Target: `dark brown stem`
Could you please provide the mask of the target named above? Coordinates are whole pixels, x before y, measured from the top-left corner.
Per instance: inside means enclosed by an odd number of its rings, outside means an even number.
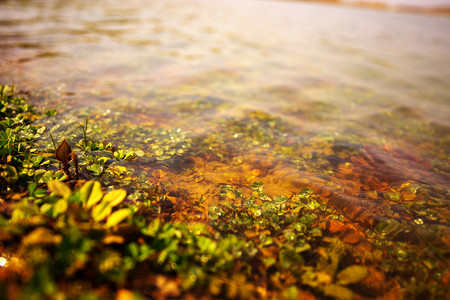
[[[71,152],[72,161],[73,161],[75,168],[75,176],[78,181],[79,178],[79,168],[77,154],[76,156],[75,152]]]

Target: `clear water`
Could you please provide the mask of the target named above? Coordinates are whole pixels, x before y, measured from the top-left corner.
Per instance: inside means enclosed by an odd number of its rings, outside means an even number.
[[[81,121],[84,113],[95,111],[113,124],[126,123],[129,127],[178,129],[195,141],[215,134],[233,137],[217,145],[226,148],[231,161],[193,161],[181,172],[171,160],[138,166],[148,170],[165,168],[166,180],[171,182],[172,187],[193,198],[205,195],[215,200],[217,187],[223,184],[244,185],[260,179],[271,192],[294,193],[303,187],[311,186],[324,195],[323,200],[332,203],[350,217],[361,218],[361,206],[373,216],[380,210],[385,214],[395,214],[396,201],[382,196],[397,191],[405,201],[415,201],[410,189],[425,189],[432,199],[443,201],[439,217],[443,222],[448,216],[450,133],[450,17],[395,13],[321,4],[275,1],[161,1],[134,0],[130,1],[0,1],[0,81],[32,92],[34,103],[60,110],[60,126],[72,115]],[[261,119],[274,118],[283,124],[283,130],[272,127],[272,136],[283,137],[277,145],[259,138],[257,128],[252,146],[240,140],[244,133],[229,126],[235,121],[251,122],[256,114]],[[151,153],[152,149],[141,137],[114,135],[114,129],[111,138],[129,146],[136,145]],[[193,143],[192,158],[201,145]]]

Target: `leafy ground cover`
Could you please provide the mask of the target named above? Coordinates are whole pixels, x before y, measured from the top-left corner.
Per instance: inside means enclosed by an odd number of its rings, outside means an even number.
[[[305,145],[282,146],[286,140],[280,120],[257,112],[244,120],[230,120],[224,125],[232,132],[230,137],[217,135],[202,139],[202,145],[194,150],[192,138],[178,130],[126,128],[127,135],[141,136],[136,145],[114,146],[114,138],[104,131],[99,139],[91,139],[87,131],[100,132],[96,124],[87,118],[74,126],[52,133],[51,120],[57,112],[53,110],[41,113],[10,87],[3,85],[0,89],[0,201],[0,294],[3,299],[54,299],[237,298],[301,299],[308,298],[364,299],[377,297],[442,299],[449,296],[448,244],[449,236],[441,203],[431,203],[413,186],[405,185],[381,194],[388,202],[399,203],[405,199],[410,200],[406,206],[391,206],[390,211],[383,212],[383,218],[368,218],[370,226],[354,222],[352,216],[362,216],[361,211],[348,213],[345,204],[353,201],[331,190],[333,183],[319,187],[315,184],[277,194],[257,179],[262,170],[255,169],[245,170],[254,175],[245,179],[227,173],[232,184],[223,184],[210,194],[185,195],[181,181],[171,181],[178,174],[168,174],[167,167],[184,159],[186,152],[193,156],[192,160],[206,160],[203,170],[193,170],[195,182],[212,181],[212,174],[218,173],[224,163],[208,161],[208,154],[226,160],[226,150],[220,140],[245,135],[247,149],[269,149],[287,157],[298,156],[298,169],[303,172],[326,170],[324,160],[311,164],[304,163],[312,153],[309,148],[319,148],[326,156],[338,151],[336,145],[325,139]],[[135,161],[143,161],[158,166],[150,175],[137,169]],[[370,163],[370,159],[361,155],[359,147],[355,146],[348,155]],[[341,176],[358,175],[358,168],[348,171],[342,164]],[[40,147],[39,140],[53,140],[52,148]],[[246,168],[234,157],[237,173]],[[213,194],[218,200],[210,201]]]

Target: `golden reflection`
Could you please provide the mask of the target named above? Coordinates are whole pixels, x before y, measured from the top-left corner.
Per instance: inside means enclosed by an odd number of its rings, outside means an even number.
[[[3,257],[0,257],[0,267],[8,267],[9,265],[9,260],[8,262],[7,258]]]

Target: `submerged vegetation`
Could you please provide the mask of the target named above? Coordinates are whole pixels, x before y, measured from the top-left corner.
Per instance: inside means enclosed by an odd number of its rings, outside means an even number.
[[[205,297],[290,299],[324,297],[343,299],[384,297],[441,299],[450,296],[449,248],[450,238],[445,200],[428,196],[428,192],[410,183],[383,189],[382,183],[364,179],[363,167],[371,162],[359,145],[352,145],[346,150],[329,139],[312,138],[299,144],[289,140],[281,120],[254,111],[247,119],[225,121],[229,133],[213,135],[196,142],[181,130],[122,128],[128,136],[138,137],[135,144],[120,146],[106,131],[96,140],[89,137],[87,116],[83,124],[72,123],[73,127],[54,135],[50,126],[36,125],[55,116],[54,109],[41,114],[9,86],[0,86],[0,295],[1,299],[95,299],[194,298]],[[370,185],[378,185],[378,194],[361,188],[369,208],[379,205],[379,196],[392,203],[377,216],[349,209],[350,196],[344,197],[334,182],[317,183],[297,178],[297,190],[287,189],[278,196],[258,178],[263,170],[242,166],[241,158],[231,157],[232,148],[223,146],[225,138],[232,140],[239,136],[249,151],[263,152],[267,149],[287,159],[294,157],[299,172],[331,172],[333,160],[339,160],[339,176],[359,176]],[[224,171],[209,158],[236,166],[237,172],[247,171],[250,175],[244,178],[228,173],[214,192],[189,195],[183,194],[183,182],[174,180],[168,173],[169,166],[176,170],[194,160],[204,159],[204,170],[193,170],[195,182],[212,181],[211,173]],[[150,176],[138,163],[155,165]],[[357,165],[358,159],[365,162],[350,170],[347,160]],[[314,154],[316,164],[307,163]],[[89,124],[89,128],[95,132],[96,124]],[[43,145],[51,139],[52,148]],[[321,151],[312,152],[319,144]],[[346,153],[336,157],[340,150]]]

